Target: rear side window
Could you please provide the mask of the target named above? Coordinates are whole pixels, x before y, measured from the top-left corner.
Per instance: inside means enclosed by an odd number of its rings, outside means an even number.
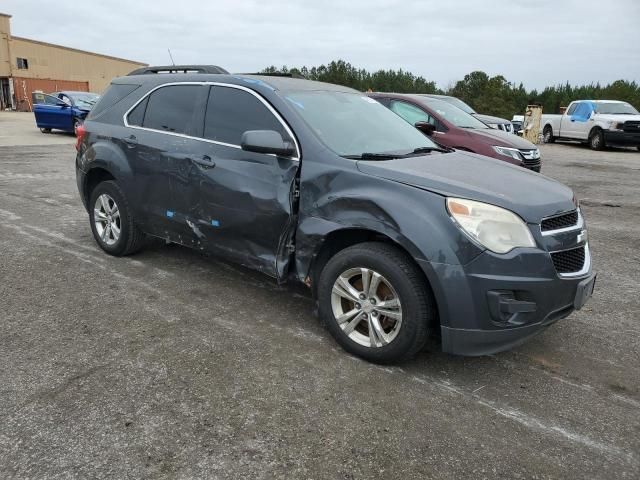
[[[142,126],[147,105],[149,97],[145,97],[144,100],[139,103],[129,114],[127,118],[128,125],[138,126]]]
[[[111,84],[100,98],[95,106],[91,110],[89,117],[90,120],[95,117],[112,106],[116,104],[126,97],[135,90],[139,88],[139,85],[129,84]]]
[[[197,99],[202,87],[198,85],[173,85],[160,88],[152,93],[149,97],[144,115],[142,127],[174,133],[184,133],[190,131],[192,125]]]
[[[205,118],[204,137],[211,140],[240,146],[242,134],[249,130],[273,130],[279,132],[285,140],[290,136],[276,117],[260,100],[250,93],[236,88],[213,86],[210,91]]]

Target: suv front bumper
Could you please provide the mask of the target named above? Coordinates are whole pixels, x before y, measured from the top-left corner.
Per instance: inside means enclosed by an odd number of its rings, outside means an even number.
[[[584,305],[592,293],[595,282],[595,274],[591,271],[590,258],[586,258],[585,269],[575,276],[561,276],[557,274],[549,253],[538,249],[517,249],[503,256],[485,252],[465,266],[423,262],[422,266],[433,288],[439,310],[443,352],[474,356],[491,354],[517,346],[555,322],[566,317]]]

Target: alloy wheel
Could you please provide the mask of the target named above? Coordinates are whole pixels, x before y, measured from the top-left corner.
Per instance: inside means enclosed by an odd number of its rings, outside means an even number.
[[[395,339],[401,328],[403,315],[400,299],[396,291],[389,281],[376,271],[366,268],[351,268],[339,275],[334,284],[332,290],[331,303],[334,316],[342,331],[353,341],[363,346],[375,348],[387,345]]]
[[[94,207],[94,222],[96,231],[101,241],[110,246],[115,244],[120,237],[121,231],[121,218],[119,208],[112,197],[105,193],[97,197]]]

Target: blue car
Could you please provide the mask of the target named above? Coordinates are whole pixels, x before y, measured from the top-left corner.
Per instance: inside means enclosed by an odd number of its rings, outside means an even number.
[[[99,98],[98,94],[87,92],[64,91],[47,94],[36,92],[32,93],[33,105],[33,109],[37,126],[44,133],[50,133],[52,129],[60,130],[73,133],[82,122]]]

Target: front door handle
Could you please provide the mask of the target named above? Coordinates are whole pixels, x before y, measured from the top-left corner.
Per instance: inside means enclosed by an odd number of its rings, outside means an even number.
[[[216,164],[214,160],[209,156],[205,155],[200,157],[192,158],[192,161],[205,168],[214,168]]]
[[[131,135],[129,136],[124,138],[124,142],[128,145],[129,148],[134,148],[138,143],[137,137],[133,135]]]

